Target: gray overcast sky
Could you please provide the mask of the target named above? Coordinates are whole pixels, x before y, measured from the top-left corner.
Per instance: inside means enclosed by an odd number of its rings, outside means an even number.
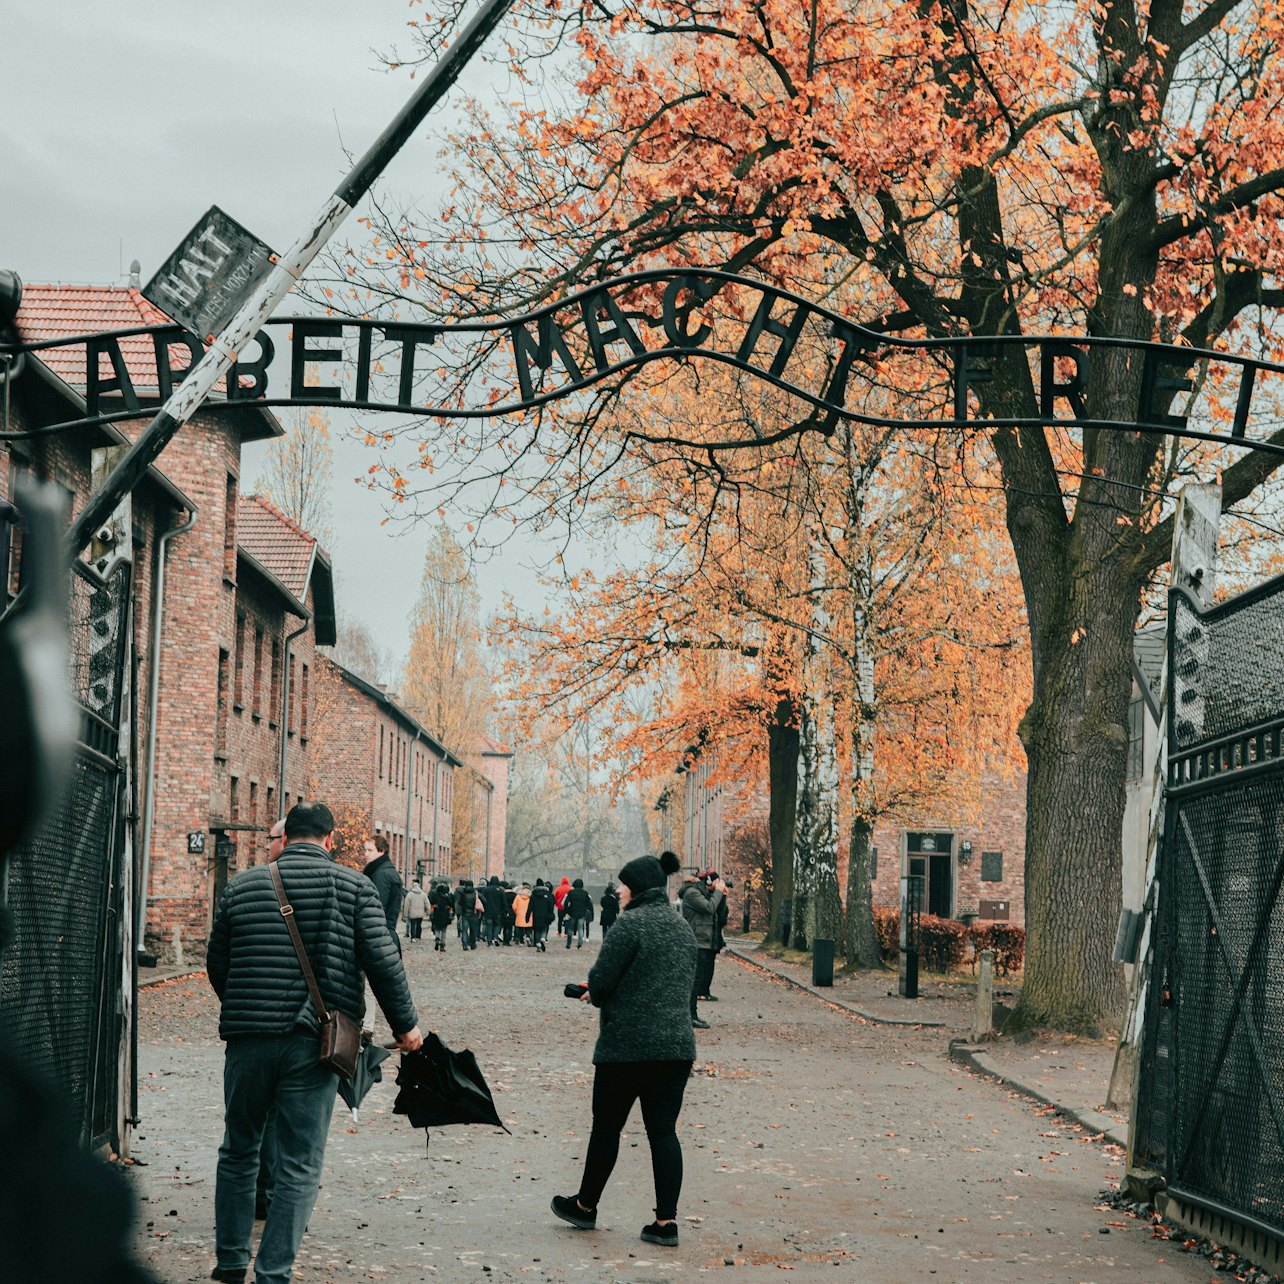
[[[211,204],[217,204],[278,251],[291,245],[349,167],[344,148],[359,156],[415,88],[407,73],[383,71],[376,54],[406,40],[406,21],[423,10],[402,0],[228,0],[213,6],[169,0],[59,0],[6,6],[0,86],[5,152],[0,175],[0,267],[16,270],[25,282],[120,283],[126,279],[131,259],[139,259],[145,282]],[[406,648],[406,615],[417,591],[426,530],[382,525],[378,502],[350,480],[365,467],[359,448],[340,446],[335,471],[333,558],[342,613],[358,617],[399,657]],[[475,62],[425,129],[406,145],[387,171],[387,187],[429,212],[437,206],[441,183],[439,131],[432,126],[461,94],[487,84],[488,70]],[[511,549],[480,572],[487,610],[505,587],[530,601],[531,574],[519,549]],[[260,465],[252,455],[245,463],[246,482],[254,482]],[[486,49],[504,49],[502,26]],[[338,235],[358,234],[354,214]]]

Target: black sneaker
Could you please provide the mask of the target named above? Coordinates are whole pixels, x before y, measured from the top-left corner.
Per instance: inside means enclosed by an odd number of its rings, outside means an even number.
[[[703,1001],[716,1002],[718,1001],[717,997],[710,994],[697,995],[698,1000]]]
[[[640,1238],[646,1242],[667,1247],[677,1247],[679,1243],[678,1228],[676,1222],[664,1224],[654,1222],[641,1229]]]
[[[555,1195],[552,1199],[550,1207],[556,1216],[579,1229],[586,1230],[594,1230],[596,1225],[596,1210],[588,1212],[584,1211],[575,1196],[565,1197]]]
[[[238,1269],[232,1268],[221,1268],[216,1266],[211,1273],[210,1280],[222,1281],[226,1284],[243,1284],[246,1278],[248,1267]]]
[[[692,1022],[693,1029],[698,1029],[703,1030],[712,1028],[709,1023],[696,1017]]]

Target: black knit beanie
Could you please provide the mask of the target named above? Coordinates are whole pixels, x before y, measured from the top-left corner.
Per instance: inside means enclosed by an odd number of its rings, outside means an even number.
[[[635,896],[650,889],[664,887],[669,876],[681,868],[681,861],[672,851],[664,851],[658,859],[649,856],[639,857],[627,863],[618,873],[618,880],[629,888]]]

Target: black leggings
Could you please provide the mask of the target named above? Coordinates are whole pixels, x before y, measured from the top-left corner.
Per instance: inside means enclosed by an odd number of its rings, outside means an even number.
[[[593,1123],[578,1200],[586,1208],[595,1209],[617,1160],[620,1135],[635,1101],[640,1099],[643,1119],[650,1146],[656,1199],[655,1212],[657,1220],[675,1219],[683,1174],[683,1157],[675,1129],[692,1063],[688,1061],[656,1061],[652,1062],[608,1063],[596,1065],[593,1093]]]

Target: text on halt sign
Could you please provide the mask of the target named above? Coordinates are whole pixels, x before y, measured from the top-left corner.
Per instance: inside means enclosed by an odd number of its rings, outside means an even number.
[[[272,265],[273,250],[215,205],[211,207],[141,291],[142,295],[196,336],[203,338],[219,334]]]

